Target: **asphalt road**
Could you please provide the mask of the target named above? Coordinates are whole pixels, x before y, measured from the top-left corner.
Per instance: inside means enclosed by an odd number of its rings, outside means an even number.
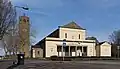
[[[6,69],[13,64],[12,61],[13,60],[0,60],[0,69]]]
[[[111,60],[107,61],[67,61],[61,62],[63,61],[48,61],[34,60],[26,60],[24,65],[14,66],[16,67],[10,68],[11,65],[12,67],[12,60],[7,60],[5,61],[0,61],[0,69],[120,69],[120,61],[114,61],[116,60],[112,61],[114,60],[109,61]]]
[[[15,68],[13,69],[120,69],[120,62],[118,61],[63,61],[65,62],[59,61],[44,61],[34,60],[30,61],[31,60],[27,61],[26,60],[25,65],[22,65],[18,66]]]

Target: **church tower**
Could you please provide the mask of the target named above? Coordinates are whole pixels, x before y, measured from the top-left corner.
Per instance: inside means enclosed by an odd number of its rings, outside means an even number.
[[[30,55],[29,49],[30,47],[30,35],[29,37],[30,33],[30,29],[29,24],[30,26],[29,21],[29,17],[25,16],[20,16],[19,21],[20,19],[19,24],[19,30],[20,44],[20,52],[25,54],[25,57],[29,57]]]

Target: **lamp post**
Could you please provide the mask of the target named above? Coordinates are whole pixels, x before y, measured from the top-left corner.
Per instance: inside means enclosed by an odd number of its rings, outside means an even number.
[[[65,51],[64,47],[66,47],[66,39],[63,40],[62,52],[63,60],[64,62],[64,57],[63,52]]]
[[[80,46],[81,42],[78,42],[80,48]],[[81,53],[82,52],[79,52],[79,57]],[[81,51],[81,50],[80,49],[80,51]]]

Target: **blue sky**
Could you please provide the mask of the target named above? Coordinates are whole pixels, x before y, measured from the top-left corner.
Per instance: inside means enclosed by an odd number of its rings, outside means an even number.
[[[19,6],[25,6],[30,8],[30,10],[29,11],[25,11],[21,9],[18,10],[19,15],[22,15],[24,12],[30,17],[32,26],[37,32],[36,37],[36,42],[37,42],[43,38],[43,37],[47,35],[52,31],[57,28],[58,28],[59,25],[64,25],[70,22],[71,21],[76,21],[77,24],[86,29],[87,29],[87,35],[89,36],[93,36],[97,37],[99,41],[101,41],[108,40],[108,36],[112,33],[112,31],[120,29],[120,0],[12,0],[13,4]]]

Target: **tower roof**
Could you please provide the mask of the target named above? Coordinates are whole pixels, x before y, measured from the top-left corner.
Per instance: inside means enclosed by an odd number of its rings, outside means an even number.
[[[79,29],[86,30],[84,29],[77,24],[73,21],[65,25],[59,27],[66,28],[70,28],[75,29]]]

